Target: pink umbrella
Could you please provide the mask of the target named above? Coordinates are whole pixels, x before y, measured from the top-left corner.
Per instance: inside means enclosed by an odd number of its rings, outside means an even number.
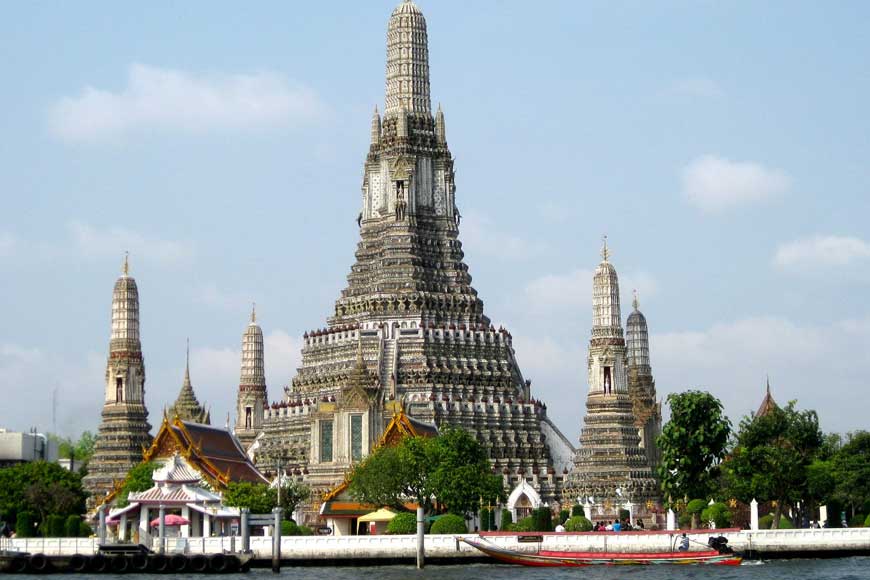
[[[184,517],[173,514],[169,514],[164,516],[164,526],[177,526],[186,525],[190,524],[190,521]],[[150,522],[151,527],[159,527],[160,523],[160,518],[158,517]]]

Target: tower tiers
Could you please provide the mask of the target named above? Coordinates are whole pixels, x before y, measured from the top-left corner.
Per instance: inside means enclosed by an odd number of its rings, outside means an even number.
[[[116,282],[113,291],[110,347],[105,377],[102,419],[96,438],[94,453],[88,465],[88,474],[84,480],[84,487],[91,495],[88,501],[89,508],[93,508],[116,484],[124,479],[130,469],[141,461],[143,450],[151,443],[150,428],[144,397],[145,372],[139,333],[139,295],[135,279],[130,276],[128,262],[125,257],[122,275]]]
[[[593,518],[614,520],[629,501],[636,507],[635,515],[649,516],[648,503],[658,500],[658,485],[653,473],[653,467],[642,444],[641,434],[636,423],[635,409],[630,392],[625,342],[620,319],[618,278],[616,270],[609,261],[609,251],[605,241],[601,262],[596,270],[593,281],[593,326],[587,361],[589,387],[586,404],[586,413],[580,439],[580,446],[575,456],[573,469],[567,476],[563,488],[563,502],[593,502]]]
[[[267,404],[267,389],[265,377],[264,348],[264,342],[262,330],[256,320],[256,307],[252,308],[250,322],[244,332],[242,339],[241,370],[237,399],[236,420],[234,431],[236,436],[246,448],[250,446],[261,431],[263,426],[264,410]]]
[[[267,470],[279,464],[301,470],[316,490],[341,482],[346,471],[373,448],[393,414],[402,411],[425,423],[463,427],[478,438],[511,487],[528,477],[545,501],[557,500],[562,470],[570,464],[574,448],[548,419],[544,405],[532,399],[530,382],[524,378],[516,360],[509,331],[493,327],[473,286],[459,236],[461,216],[457,207],[453,159],[447,145],[445,112],[431,113],[426,19],[414,2],[404,1],[394,10],[387,28],[386,100],[382,119],[376,108],[370,123],[370,145],[363,169],[358,245],[347,281],[324,328],[304,334],[301,363],[282,399],[271,404],[265,415],[262,435],[253,446],[257,463]]]

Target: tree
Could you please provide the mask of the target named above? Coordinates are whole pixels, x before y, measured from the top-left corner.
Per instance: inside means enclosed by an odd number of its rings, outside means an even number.
[[[785,409],[775,408],[769,413],[760,417],[748,416],[741,421],[735,448],[725,464],[728,485],[734,496],[747,503],[753,499],[776,502],[773,523],[774,529],[779,525],[784,505],[795,506],[797,502],[809,496],[809,468],[822,448],[824,441],[815,410],[797,411],[793,400]]]
[[[669,395],[667,401],[671,409],[671,418],[656,441],[661,453],[661,462],[658,472],[664,497],[670,502],[672,499],[707,498],[716,490],[719,473],[719,466],[725,455],[731,427],[730,421],[724,416],[722,403],[715,397],[706,392],[692,390]]]
[[[53,513],[64,516],[83,513],[85,509],[85,499],[87,495],[82,487],[81,474],[66,470],[55,463],[36,461],[0,468],[0,519],[5,519],[10,522],[16,521],[18,513],[27,512],[32,515],[34,523],[41,524],[47,515]]]
[[[93,454],[96,438],[92,432],[88,431],[84,431],[76,442],[69,438],[64,438],[54,435],[48,437],[58,443],[58,453],[59,457],[70,460],[70,470],[77,471],[81,471],[86,465]]]
[[[130,493],[146,491],[154,486],[153,473],[160,465],[156,462],[141,462],[131,469],[125,479],[117,496],[116,503],[116,507],[123,507],[129,504],[128,497]]]
[[[834,488],[833,493],[840,502],[849,506],[853,515],[860,512],[865,504],[870,500],[870,432],[864,431],[858,431],[847,436],[847,441],[834,454],[828,465]]]
[[[505,496],[501,479],[493,475],[485,452],[478,442],[462,429],[445,428],[437,438],[407,437],[394,446],[378,448],[362,462],[354,467],[350,475],[349,493],[358,501],[372,505],[392,507],[402,511],[407,501],[415,501],[428,511],[432,510],[434,496],[443,510],[463,516],[478,510],[482,499],[485,503],[503,500]]]
[[[278,504],[278,494],[275,489],[264,483],[238,482],[230,482],[223,494],[223,501],[225,505],[249,509],[251,513],[260,514],[270,513]],[[286,513],[292,513],[296,508],[298,504],[308,499],[310,492],[308,487],[293,481],[286,481],[281,488],[281,504]]]

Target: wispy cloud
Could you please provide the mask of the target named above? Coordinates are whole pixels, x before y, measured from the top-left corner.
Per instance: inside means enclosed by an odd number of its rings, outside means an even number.
[[[15,250],[18,242],[16,236],[9,232],[0,231],[0,257],[11,256]]]
[[[859,261],[870,259],[870,243],[856,237],[852,237],[829,235],[817,235],[804,239],[800,239],[781,244],[777,249],[773,260],[775,265],[783,269],[798,270],[810,270],[823,268],[847,266]]]
[[[672,95],[699,98],[716,98],[724,96],[724,91],[717,82],[710,78],[700,77],[689,77],[677,80],[669,87],[666,92]]]
[[[228,75],[224,74],[202,75],[174,69],[135,64],[129,67],[126,87],[116,92],[87,86],[78,95],[63,97],[50,108],[49,115],[49,129],[60,139],[71,142],[92,142],[115,138],[130,133],[155,131],[179,131],[189,133],[202,133],[217,130],[243,130],[298,126],[324,117],[327,108],[315,91],[303,85],[294,85],[280,74],[269,72]]]
[[[683,193],[688,202],[706,212],[718,212],[742,205],[763,201],[785,193],[791,185],[791,179],[783,170],[766,167],[760,163],[734,161],[711,155],[707,155],[695,159],[682,170]]]
[[[90,258],[121,257],[125,251],[129,251],[136,259],[142,259],[165,266],[175,266],[189,263],[193,259],[195,252],[192,242],[162,239],[125,228],[113,226],[102,229],[82,222],[74,221],[67,224],[72,243],[76,251],[84,257]]]
[[[501,229],[494,220],[487,216],[470,210],[462,221],[460,228],[464,247],[472,252],[478,252],[483,255],[506,260],[525,260],[544,253],[547,249],[547,244],[542,241],[528,239],[514,233]]]

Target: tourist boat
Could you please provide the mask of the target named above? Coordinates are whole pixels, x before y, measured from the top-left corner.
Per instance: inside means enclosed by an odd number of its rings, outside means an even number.
[[[499,547],[481,538],[460,538],[465,542],[498,561],[511,564],[541,567],[576,567],[594,565],[644,565],[663,564],[702,565],[740,565],[743,556],[733,553],[722,553],[718,550],[654,552],[630,553],[608,552],[582,552],[539,550],[533,553],[522,552]]]

